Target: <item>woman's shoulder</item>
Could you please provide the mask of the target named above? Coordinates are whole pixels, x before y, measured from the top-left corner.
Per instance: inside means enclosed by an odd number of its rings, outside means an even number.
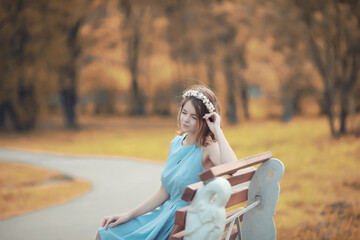
[[[181,142],[181,141],[183,137],[183,135],[176,135],[171,142],[170,146],[172,147],[180,142]]]
[[[173,139],[172,142],[177,141],[178,141],[183,138],[183,135],[181,134],[176,135]]]

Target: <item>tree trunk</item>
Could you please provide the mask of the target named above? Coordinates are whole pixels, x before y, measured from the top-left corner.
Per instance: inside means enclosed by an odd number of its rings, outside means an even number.
[[[334,108],[333,94],[329,89],[325,89],[324,92],[325,104],[326,112],[329,123],[330,130],[332,137],[336,138],[337,136],[335,129],[334,122],[334,113],[333,106]]]
[[[75,63],[71,64],[71,63],[61,69],[60,78],[60,94],[61,102],[63,106],[63,113],[65,126],[72,128],[77,127],[76,108],[77,99],[76,88],[76,82],[77,76],[75,67]]]
[[[346,84],[341,84],[340,95],[340,111],[339,118],[340,124],[339,131],[339,135],[343,135],[346,134],[347,130],[346,125],[346,119],[348,115],[349,105],[349,100],[347,95],[351,95],[348,93],[350,93],[349,89],[346,88]]]
[[[76,113],[75,109],[76,103],[76,96],[75,89],[73,88],[66,88],[68,89],[63,89],[61,92],[61,101],[63,105],[63,111],[65,123],[66,126],[72,128],[77,127]]]
[[[237,113],[236,99],[234,94],[235,90],[234,78],[233,69],[233,63],[232,59],[228,56],[226,56],[223,61],[225,72],[225,76],[227,84],[227,90],[228,88],[227,95],[227,106],[226,115],[227,119],[231,124],[235,124],[238,122]]]
[[[144,115],[145,113],[145,103],[143,94],[140,89],[139,86],[138,82],[139,60],[139,48],[141,39],[139,25],[135,23],[135,27],[134,31],[132,35],[129,39],[128,49],[129,49],[128,55],[129,61],[129,65],[131,76],[132,81],[131,82],[132,102],[131,111],[131,115]]]
[[[77,71],[76,60],[80,53],[80,49],[77,43],[77,37],[81,26],[82,26],[84,19],[80,18],[70,29],[68,33],[67,44],[69,49],[70,55],[70,59],[60,70],[60,91],[61,101],[63,105],[64,122],[67,127],[73,128],[78,126],[77,122],[76,113],[77,94],[76,93]]]
[[[34,88],[33,86],[25,87],[22,84],[22,80],[20,80],[17,89],[16,96],[11,99],[11,102],[6,102],[4,110],[5,116],[7,112],[8,113],[12,123],[17,131],[25,131],[34,128],[37,119],[38,111],[38,105],[36,99]]]
[[[282,112],[281,121],[284,122],[290,122],[294,116],[296,103],[299,94],[296,90],[294,90],[290,83],[293,79],[291,76],[288,80],[281,84],[281,92]]]
[[[346,121],[348,113],[349,112],[345,111],[344,110],[342,107],[340,114],[340,127],[339,134],[342,135],[346,134],[347,132]]]
[[[283,97],[282,101],[283,111],[281,119],[282,122],[290,122],[294,114],[294,105],[292,100],[288,97]]]
[[[244,78],[241,75],[240,78],[241,92],[240,96],[241,95],[242,102],[244,115],[245,119],[250,119],[249,110],[249,106],[248,108],[249,103],[248,90],[247,92],[248,87],[246,82]]]
[[[29,130],[35,126],[37,118],[38,110],[38,106],[36,99],[34,83],[33,79],[26,79],[25,68],[29,61],[29,57],[27,53],[26,48],[28,46],[31,36],[27,27],[25,19],[16,19],[21,22],[20,27],[16,31],[12,37],[10,47],[16,63],[19,75],[16,80],[16,88],[14,96],[12,96],[7,105],[7,110],[16,130],[20,131]],[[17,9],[19,12],[24,10],[24,4],[22,0],[19,0],[17,5]]]
[[[347,128],[346,121],[347,117],[349,114],[349,105],[350,97],[352,94],[352,90],[358,78],[359,72],[358,67],[359,69],[359,59],[358,55],[360,55],[353,52],[352,53],[351,57],[352,59],[352,63],[350,66],[351,71],[349,77],[348,81],[342,81],[341,91],[340,94],[340,108],[341,106],[340,113],[340,124],[339,135],[343,135],[347,133]]]
[[[6,120],[6,102],[4,102],[0,104],[0,129],[5,128]]]
[[[335,129],[334,122],[334,109],[333,111],[334,105],[334,76],[333,69],[326,68],[325,66],[331,66],[329,62],[330,58],[329,54],[330,54],[329,46],[326,46],[326,53],[327,65],[323,62],[320,56],[320,51],[313,36],[311,27],[309,21],[305,21],[309,31],[309,43],[311,50],[312,56],[315,64],[322,79],[324,86],[324,103],[329,124],[330,130],[332,137],[336,138],[337,136]]]

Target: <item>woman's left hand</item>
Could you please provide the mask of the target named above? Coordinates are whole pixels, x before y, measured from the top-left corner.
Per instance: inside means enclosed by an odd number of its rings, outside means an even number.
[[[209,128],[212,133],[216,134],[216,130],[219,130],[220,128],[221,118],[218,113],[214,112],[213,113],[209,113],[205,114],[203,118],[205,119]]]

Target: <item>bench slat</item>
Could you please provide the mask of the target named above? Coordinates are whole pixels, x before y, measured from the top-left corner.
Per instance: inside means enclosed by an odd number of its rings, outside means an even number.
[[[181,226],[185,226],[186,214],[189,207],[190,206],[186,206],[186,207],[181,208],[176,211],[175,218],[175,225]]]
[[[244,187],[244,188],[239,189],[232,192],[231,196],[225,207],[226,208],[236,205],[245,201],[247,201],[248,197],[248,187]]]
[[[256,170],[256,168],[252,167],[248,167],[250,168],[242,169],[240,170],[233,175],[228,174],[223,176],[222,177],[228,180],[231,186],[234,186],[245,182],[250,181]],[[198,183],[191,184],[186,187],[182,196],[182,200],[188,202],[192,201],[198,189],[203,186],[203,182],[196,182]]]
[[[186,201],[187,202],[191,202],[194,197],[196,192],[199,188],[203,186],[203,182],[197,182],[192,184],[191,184],[186,187],[182,196],[182,200]]]
[[[248,190],[248,186],[245,186],[239,189],[236,189],[232,191],[231,196],[226,206],[226,208],[236,205],[242,202],[247,201]],[[186,207],[178,209],[176,212],[175,217],[175,225],[182,226],[180,227],[185,227],[186,216],[189,206],[186,206]]]
[[[170,240],[182,240],[184,238],[184,234],[185,230],[183,230],[181,231],[171,235],[169,239]]]
[[[229,240],[234,240],[237,236],[237,228],[235,227],[233,227],[231,232]],[[223,235],[222,238],[222,240],[225,240],[226,239],[227,231],[228,230],[226,230]]]
[[[227,174],[232,174],[241,169],[255,165],[263,162],[271,158],[272,158],[272,153],[269,151],[257,155],[245,158],[242,159],[237,161],[213,167],[199,175],[202,181],[206,181],[212,178]]]
[[[189,207],[189,206],[182,208],[177,210],[176,212],[175,219],[175,223],[174,225],[178,227],[185,227],[185,223],[187,211]],[[243,209],[235,209],[226,213],[226,219],[227,219],[237,213]],[[240,216],[240,221],[242,221],[242,216]]]
[[[185,234],[185,230],[183,230],[181,231],[171,235],[169,239],[170,240],[183,240]],[[237,229],[238,228],[234,227],[231,232],[231,234],[229,240],[234,240],[236,238],[237,234]],[[226,238],[227,231],[223,234],[222,239],[223,240]]]
[[[224,175],[227,177],[225,177],[229,182],[231,186],[234,186],[245,182],[250,181],[256,171],[256,168],[252,167],[250,167],[248,168],[242,169],[238,171],[233,175]]]

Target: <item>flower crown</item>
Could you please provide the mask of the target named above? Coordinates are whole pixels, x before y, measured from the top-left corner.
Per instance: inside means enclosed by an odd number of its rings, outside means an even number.
[[[183,94],[183,98],[187,97],[191,97],[191,96],[196,98],[202,101],[203,103],[206,107],[210,114],[211,113],[215,111],[215,108],[211,101],[202,93],[198,91],[194,90],[188,90]]]

